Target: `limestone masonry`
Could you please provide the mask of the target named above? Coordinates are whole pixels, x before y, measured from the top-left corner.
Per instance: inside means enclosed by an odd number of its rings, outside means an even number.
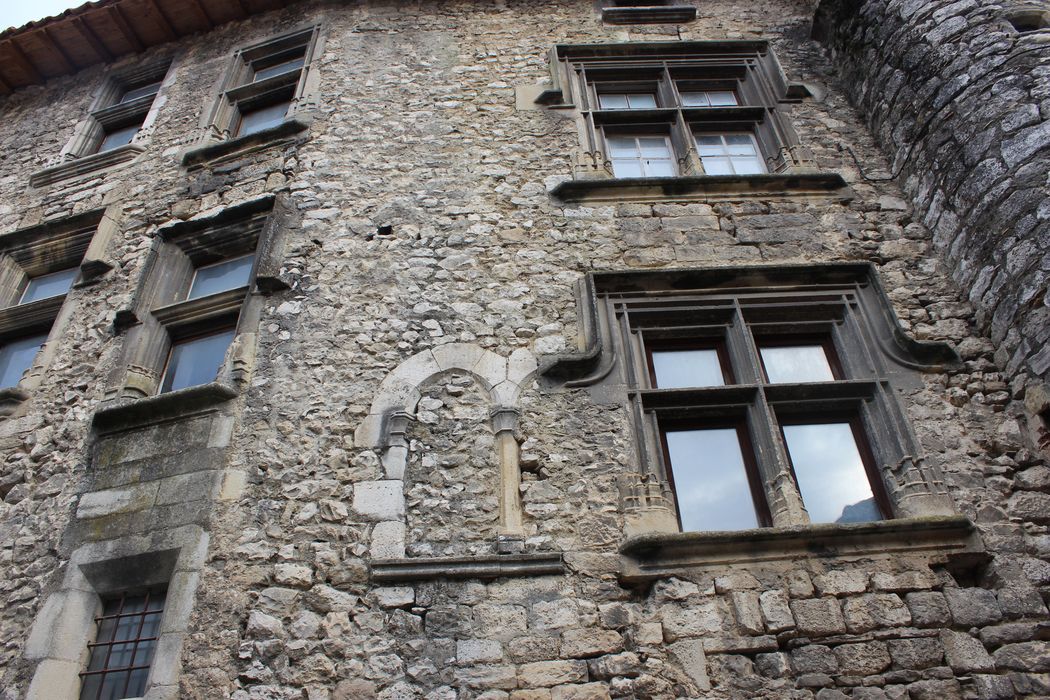
[[[469,700],[733,699],[912,700],[1050,698],[1050,7],[1021,0],[352,0],[102,0],[0,36],[0,699]]]

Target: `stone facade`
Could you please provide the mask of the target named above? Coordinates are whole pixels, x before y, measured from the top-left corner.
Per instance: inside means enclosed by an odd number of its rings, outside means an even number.
[[[1046,411],[1046,157],[1045,32],[1013,38],[1000,5],[984,2],[843,2],[711,0],[680,24],[610,24],[593,0],[302,1],[11,94],[0,102],[0,253],[23,229],[105,210],[104,265],[69,292],[24,391],[5,394],[0,428],[0,698],[74,699],[100,595],[166,582],[170,599],[147,698],[520,700],[720,698],[1012,698],[1050,696],[1050,481],[1040,415]],[[737,533],[668,533],[668,486],[638,469],[643,451],[629,385],[609,379],[627,370],[591,316],[583,279],[618,271],[761,270],[870,263],[885,294],[884,328],[916,360],[889,381],[916,468],[945,506],[923,506],[911,517],[858,526],[798,525]],[[582,149],[577,112],[550,100],[552,46],[677,41],[768,41],[791,87],[778,107],[808,157],[783,179],[731,181],[718,192],[701,182],[572,201],[551,194],[578,171]],[[248,212],[266,212],[254,284],[235,311],[238,335],[214,383],[152,396],[164,359],[149,323],[175,314],[147,304],[173,230],[203,237]],[[308,74],[292,119],[259,139],[215,141],[214,107],[235,50],[316,26]],[[54,171],[112,72],[169,57],[172,63],[129,160],[99,169]]]

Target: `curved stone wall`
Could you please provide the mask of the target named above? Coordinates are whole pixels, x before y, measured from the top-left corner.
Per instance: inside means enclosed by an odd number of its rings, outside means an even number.
[[[892,161],[892,172],[914,199],[917,217],[933,230],[935,243],[960,287],[974,304],[978,320],[997,346],[997,359],[1012,375],[1023,371],[1045,380],[1050,374],[1050,298],[1046,292],[1050,266],[1050,197],[1047,185],[1050,164],[1050,30],[1018,32],[1008,20],[1031,6],[982,0],[822,0],[815,19],[813,36],[826,44],[840,70],[844,88],[863,114]]]

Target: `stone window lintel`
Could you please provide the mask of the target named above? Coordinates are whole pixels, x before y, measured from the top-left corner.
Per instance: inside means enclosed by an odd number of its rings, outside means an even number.
[[[605,23],[612,24],[673,24],[689,22],[695,20],[697,13],[696,7],[688,4],[658,5],[654,6],[646,5],[645,0],[639,0],[639,5],[634,7],[602,7],[602,18]]]
[[[309,130],[312,119],[309,113],[300,111],[294,116],[288,117],[279,125],[237,138],[208,144],[187,150],[182,157],[182,164],[190,169],[208,162],[220,162],[224,158],[234,156],[239,157],[290,141],[296,135]]]
[[[560,201],[578,203],[619,202],[705,202],[738,199],[745,196],[833,197],[843,201],[852,200],[852,192],[843,177],[836,173],[799,173],[780,174],[697,176],[646,178],[604,178],[565,180],[553,187],[549,192]]]
[[[135,143],[131,143],[110,150],[85,156],[71,161],[37,171],[30,176],[30,187],[43,187],[60,181],[84,175],[98,176],[99,171],[127,163],[133,160],[140,154],[145,151],[145,147]]]
[[[441,579],[486,579],[548,575],[563,575],[566,570],[561,551],[540,553],[455,557],[419,557],[396,559],[377,559],[371,561],[371,577],[374,582],[381,583]]]
[[[759,528],[745,531],[717,532],[645,533],[626,538],[620,545],[621,563],[620,580],[625,583],[641,583],[681,574],[685,569],[723,568],[754,565],[761,562],[795,560],[801,557],[842,557],[927,552],[941,561],[957,555],[983,553],[983,545],[972,522],[963,516],[928,516],[849,524],[823,524],[781,528]]]
[[[93,415],[93,427],[101,432],[110,432],[129,429],[154,424],[170,419],[183,419],[195,413],[209,411],[237,397],[239,393],[234,386],[221,382],[212,382],[162,394],[134,399],[116,399],[105,402]]]

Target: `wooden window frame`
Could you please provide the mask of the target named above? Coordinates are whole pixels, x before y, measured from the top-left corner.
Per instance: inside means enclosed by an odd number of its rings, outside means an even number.
[[[720,420],[712,419],[702,420],[679,418],[660,421],[660,442],[663,462],[666,466],[667,481],[674,498],[675,513],[680,531],[684,531],[682,525],[681,510],[679,506],[678,495],[674,480],[674,469],[666,437],[667,432],[727,428],[736,430],[749,489],[758,527],[770,527],[773,523],[764,486],[765,482],[761,474],[756,460],[747,419],[741,417],[735,420]]]

